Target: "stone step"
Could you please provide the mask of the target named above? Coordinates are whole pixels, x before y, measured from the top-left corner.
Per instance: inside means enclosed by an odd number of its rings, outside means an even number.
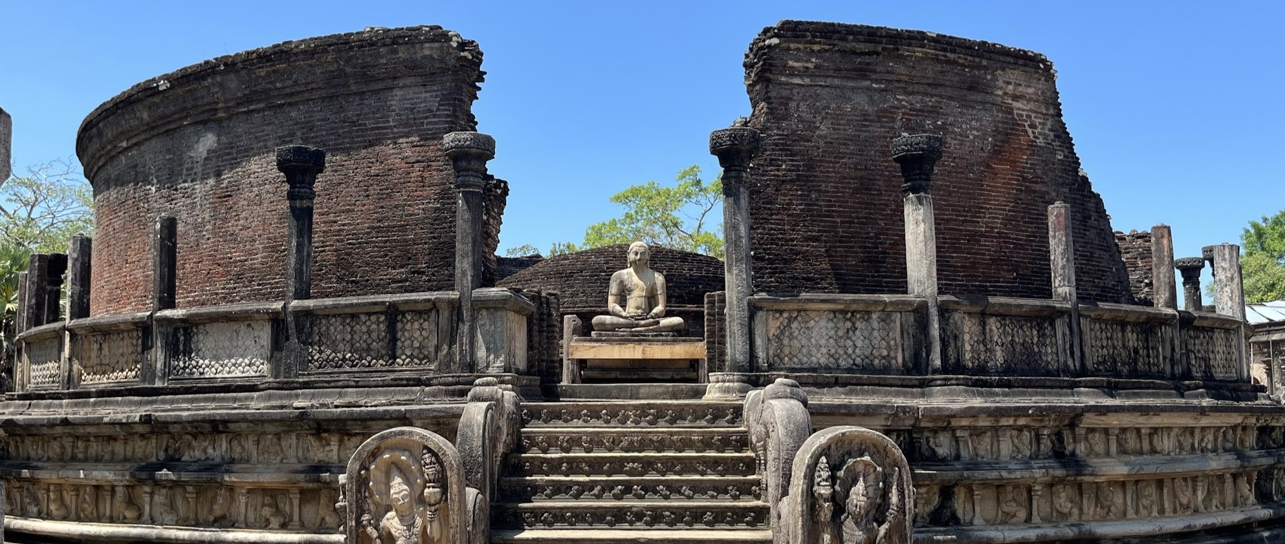
[[[499,483],[499,501],[522,502],[553,500],[570,501],[590,501],[597,500],[630,502],[644,500],[671,500],[675,501],[704,500],[758,501],[760,480],[755,476],[720,477],[716,476],[683,477],[573,476],[535,476],[520,478],[500,478]]]
[[[607,453],[535,454],[511,454],[507,457],[504,475],[512,477],[569,475],[588,476],[753,476],[757,466],[751,453],[660,453],[638,454]]]
[[[524,404],[521,412],[524,428],[554,427],[637,427],[673,428],[742,427],[742,405],[737,403],[690,401],[628,401],[614,402],[573,401],[553,403],[532,403]]]
[[[767,529],[681,529],[643,528],[646,530],[628,529],[595,529],[587,530],[576,528],[543,528],[496,530],[492,532],[491,544],[661,544],[682,543],[705,544],[769,544],[772,540],[772,532]]]
[[[574,429],[540,428],[528,428],[521,432],[520,451],[526,453],[591,453],[614,452],[632,453],[653,452],[691,452],[742,453],[748,450],[748,432],[739,428],[694,428],[690,429],[656,428],[583,427]]]
[[[546,501],[526,503],[499,503],[492,507],[492,525],[501,528],[632,528],[636,529],[659,528],[684,529],[734,528],[768,529],[768,507],[766,503],[755,501],[661,501],[623,503],[602,501]]]

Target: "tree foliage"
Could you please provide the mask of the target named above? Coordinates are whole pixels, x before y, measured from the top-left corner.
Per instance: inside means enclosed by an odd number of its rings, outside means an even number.
[[[1260,221],[1251,221],[1241,235],[1242,249],[1241,263],[1243,278],[1246,303],[1258,303],[1285,299],[1285,209],[1269,217],[1264,216]]]
[[[0,184],[0,243],[14,245],[35,253],[64,252],[70,239],[75,234],[90,234],[93,228],[92,205],[92,191],[75,170],[65,163],[56,161],[31,167],[27,176],[15,176]]]
[[[722,204],[722,187],[720,177],[706,183],[701,177],[700,167],[694,165],[679,172],[674,185],[662,185],[654,181],[628,187],[612,196],[610,201],[624,208],[623,213],[617,218],[589,225],[582,243],[562,242],[553,244],[548,254],[555,255],[610,245],[631,243],[640,240],[652,245],[700,253],[723,259],[723,244],[720,221],[710,215]]]

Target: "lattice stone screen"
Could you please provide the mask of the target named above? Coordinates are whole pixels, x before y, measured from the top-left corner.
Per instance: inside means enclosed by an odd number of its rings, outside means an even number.
[[[1064,357],[1064,342],[1058,340],[1068,337],[1066,317],[993,315],[959,311],[943,311],[941,324],[943,366],[950,372],[971,375],[1057,375]]]
[[[443,325],[441,319],[451,319],[434,308],[402,312],[385,311],[368,313],[320,314],[301,316],[308,326],[308,370],[316,372],[367,370],[406,368],[436,369],[450,339],[441,334]]]
[[[79,384],[87,386],[138,382],[142,376],[142,328],[83,334],[73,334],[71,348],[72,365],[80,369]]]
[[[270,320],[260,320],[200,324],[174,328],[173,333],[174,351],[169,362],[169,378],[211,378],[261,376],[266,375],[272,347],[272,328]]]
[[[1236,329],[1228,329],[1193,327],[1184,327],[1181,333],[1181,346],[1194,379],[1236,380],[1238,376],[1239,352],[1238,345],[1240,332]]]
[[[1171,369],[1173,338],[1175,327],[1172,323],[1129,322],[1092,318],[1082,318],[1084,337],[1085,361],[1089,375],[1158,378],[1167,376]]]
[[[62,384],[61,373],[62,338],[61,334],[27,342],[22,351],[24,363],[29,370],[29,388],[33,390],[52,389],[60,388]]]
[[[804,370],[814,372],[839,373],[914,374],[922,364],[917,359],[921,346],[917,343],[922,325],[916,314],[921,301],[908,297],[891,297],[848,295],[810,295],[797,299],[754,297],[754,347],[755,369],[760,371]]]

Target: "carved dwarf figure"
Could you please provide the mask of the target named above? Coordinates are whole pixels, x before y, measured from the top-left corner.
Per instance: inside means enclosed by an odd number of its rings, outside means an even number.
[[[634,242],[628,249],[628,268],[615,272],[610,280],[608,306],[609,315],[598,315],[591,321],[595,331],[647,332],[668,332],[684,330],[684,321],[678,317],[666,317],[666,283],[663,275],[649,268],[649,247],[644,242]]]
[[[1067,485],[1056,485],[1053,489],[1052,505],[1059,521],[1075,521],[1079,519],[1080,515],[1080,509],[1075,499],[1071,497]]]
[[[1002,523],[1026,523],[1027,509],[1022,503],[1017,500],[1014,485],[1008,484],[999,487],[998,491],[1000,519]]]

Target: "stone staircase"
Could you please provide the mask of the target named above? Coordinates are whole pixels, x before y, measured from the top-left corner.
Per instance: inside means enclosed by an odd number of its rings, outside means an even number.
[[[631,542],[771,543],[768,505],[759,499],[759,480],[739,404],[690,401],[586,401],[524,404],[521,437],[517,452],[509,455],[500,479],[497,499],[492,511],[492,542],[496,544],[542,543],[577,544]]]

